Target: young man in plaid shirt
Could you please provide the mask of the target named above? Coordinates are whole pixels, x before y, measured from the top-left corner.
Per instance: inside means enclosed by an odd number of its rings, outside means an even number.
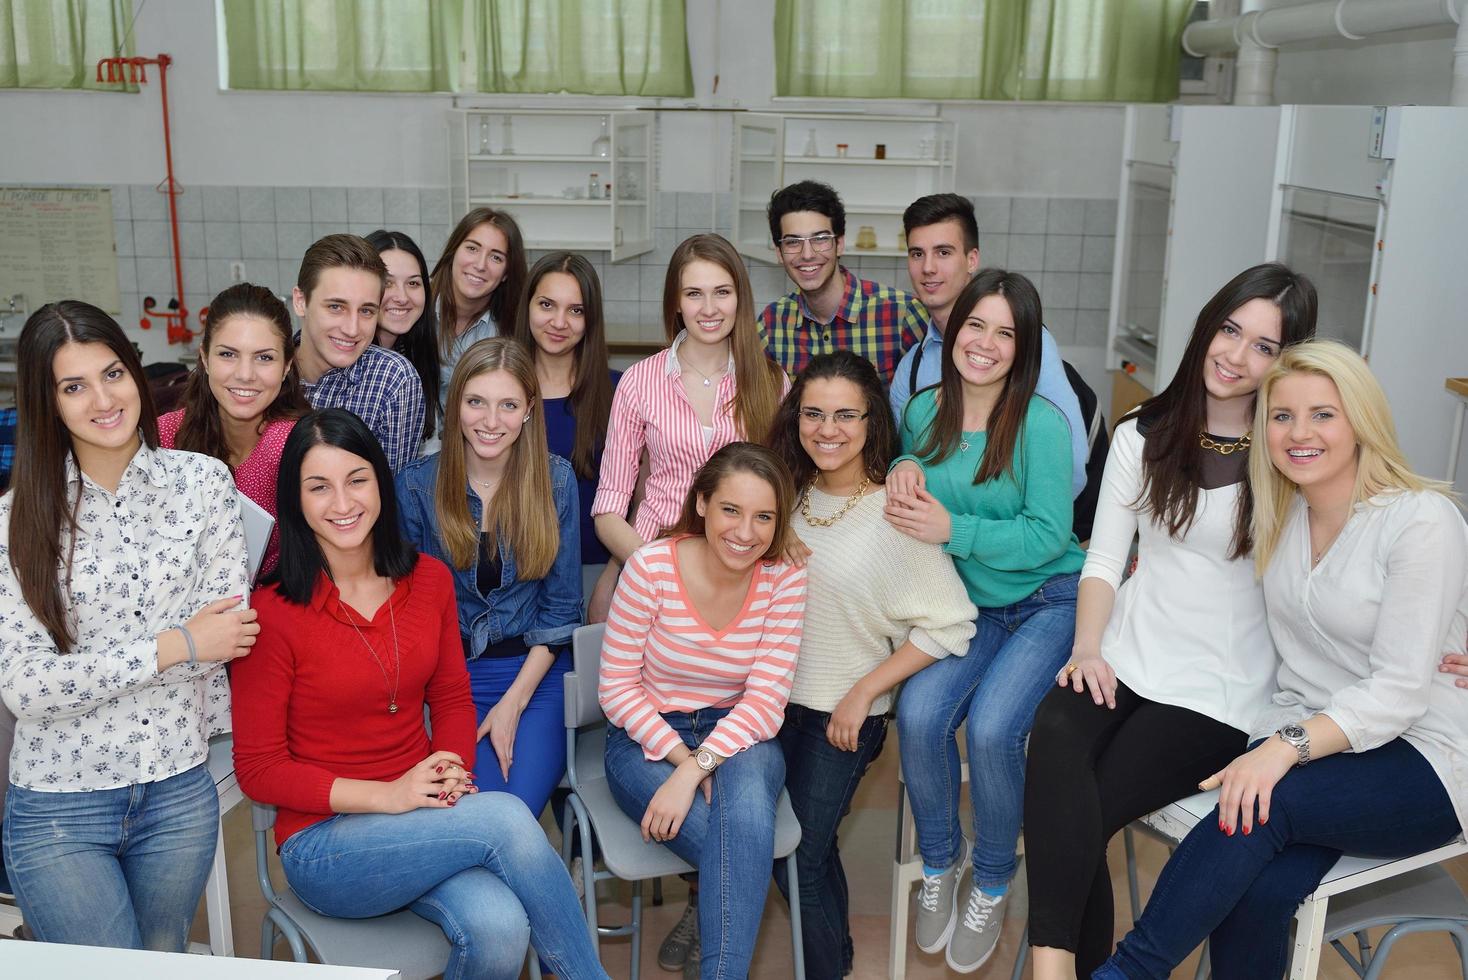
[[[421,380],[409,361],[399,353],[373,344],[387,269],[377,251],[365,240],[355,235],[333,234],[316,241],[305,253],[292,296],[295,314],[303,319],[297,345],[296,364],[307,398],[315,409],[338,407],[352,412],[364,421],[378,439],[394,472],[417,456],[426,412]]]
[[[783,266],[798,290],[771,303],[760,315],[759,328],[768,354],[791,375],[798,373],[814,355],[848,349],[872,361],[885,382],[890,382],[902,354],[922,340],[928,326],[921,305],[904,291],[859,279],[839,264],[844,250],[845,213],[840,198],[830,186],[813,181],[803,181],[781,189],[772,196],[767,212],[771,233]]]

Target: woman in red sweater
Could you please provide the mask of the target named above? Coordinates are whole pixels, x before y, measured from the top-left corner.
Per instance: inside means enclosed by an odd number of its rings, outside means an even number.
[[[440,561],[417,553],[400,535],[391,474],[383,450],[362,421],[342,409],[311,413],[297,423],[283,450],[277,502],[282,559],[270,583],[253,593],[262,629],[249,668],[233,673],[235,766],[245,795],[278,808],[275,832],[283,868],[294,894],[321,915],[366,918],[407,908],[441,926],[452,943],[446,978],[512,978],[518,976],[529,938],[554,973],[565,978],[603,977],[570,879],[531,814],[517,798],[503,793],[478,794],[462,762],[475,752],[475,713],[459,635],[452,579]],[[432,736],[424,722],[425,705],[432,722]]]

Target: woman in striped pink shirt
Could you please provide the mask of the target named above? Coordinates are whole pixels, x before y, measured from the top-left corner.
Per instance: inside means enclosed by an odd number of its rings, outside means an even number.
[[[786,466],[769,449],[740,441],[720,449],[695,475],[678,522],[668,537],[643,546],[631,555],[612,600],[601,663],[599,698],[611,724],[607,735],[606,770],[613,797],[628,815],[640,821],[644,839],[666,843],[678,856],[699,868],[702,888],[698,914],[702,977],[747,977],[768,887],[773,855],[776,801],[785,780],[784,757],[775,739],[783,721],[801,638],[806,588],[805,570],[781,561],[794,493]]]
[[[613,398],[597,493],[591,509],[597,534],[611,554],[614,567],[675,522],[694,473],[720,448],[741,438],[763,442],[790,381],[766,355],[758,334],[748,272],[732,244],[717,234],[691,236],[676,248],[666,275],[663,302],[664,325],[670,347],[633,365],[624,374]],[[630,510],[644,448],[649,459],[648,478],[634,520]],[[601,620],[594,602],[588,619]]]

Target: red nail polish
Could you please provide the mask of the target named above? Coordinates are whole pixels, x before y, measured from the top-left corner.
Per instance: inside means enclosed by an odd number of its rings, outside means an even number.
[[[1246,836],[1250,835],[1252,827],[1248,826],[1244,826],[1243,831],[1244,835]]]
[[[1231,837],[1235,834],[1233,828],[1229,828],[1227,832],[1227,836]]]
[[[442,801],[442,800],[446,799],[446,792],[440,792],[438,795],[438,799]]]
[[[444,771],[444,766],[440,765],[441,766],[436,767],[436,773],[442,774]]]
[[[456,801],[452,800],[448,801],[448,806],[452,807],[452,806],[456,805]]]

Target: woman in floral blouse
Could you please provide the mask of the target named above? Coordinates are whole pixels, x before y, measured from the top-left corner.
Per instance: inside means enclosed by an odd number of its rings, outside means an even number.
[[[17,718],[4,820],[6,868],[28,926],[40,941],[181,951],[212,861],[218,822],[217,795],[205,765],[209,736],[228,729],[228,684],[221,664],[248,653],[258,631],[253,611],[240,605],[247,588],[244,539],[237,496],[226,464],[197,454],[158,449],[158,426],[139,358],[118,325],[96,306],[64,300],[39,309],[24,326],[18,345],[18,454],[12,489],[0,501],[0,697]]]

